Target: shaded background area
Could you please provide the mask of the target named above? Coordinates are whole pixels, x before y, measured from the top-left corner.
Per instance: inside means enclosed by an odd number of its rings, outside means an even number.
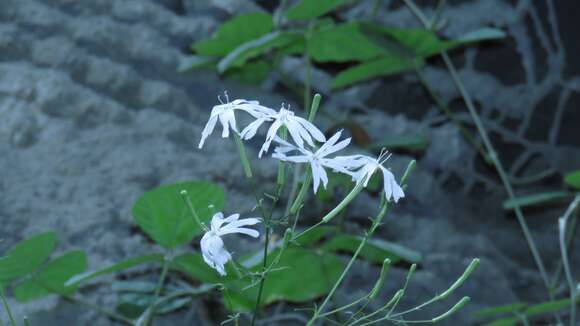
[[[227,189],[227,211],[249,212],[255,203],[249,194],[233,143],[211,136],[202,152],[195,148],[217,94],[227,90],[232,97],[254,99],[275,109],[284,101],[299,110],[301,98],[282,86],[275,72],[259,87],[231,82],[208,70],[177,72],[193,41],[208,38],[220,23],[239,13],[272,10],[271,1],[122,0],[2,0],[0,8],[0,253],[25,236],[49,229],[59,233],[59,251],[75,248],[87,250],[90,269],[106,265],[130,256],[150,252],[155,246],[136,228],[131,215],[131,205],[140,194],[161,184],[194,179],[217,181]],[[430,142],[423,152],[396,151],[389,163],[398,176],[412,157],[420,164],[409,185],[407,197],[389,216],[377,236],[420,252],[424,257],[402,307],[416,305],[452,283],[474,256],[483,262],[471,279],[455,294],[454,300],[468,294],[474,302],[448,322],[451,326],[477,324],[469,312],[482,308],[515,302],[542,302],[546,294],[514,215],[501,207],[506,195],[492,167],[485,164],[456,128],[437,108],[414,74],[378,79],[337,91],[330,91],[330,67],[314,67],[312,88],[323,95],[319,126],[328,130],[344,119],[361,127],[370,142],[375,143],[394,137],[419,134]],[[556,1],[553,9],[544,1],[449,1],[443,16],[450,21],[440,33],[451,38],[486,25],[501,28],[509,35],[505,40],[454,51],[452,55],[514,182],[550,169],[555,173],[541,181],[517,187],[517,194],[563,189],[561,174],[580,168],[580,60],[580,46],[576,40],[580,10],[575,1]],[[50,298],[30,304],[11,303],[19,315],[32,314],[33,325],[91,324],[107,325],[111,322],[84,309]],[[557,220],[566,206],[557,204],[525,212],[548,268],[553,271],[559,262]],[[474,126],[441,60],[433,59],[424,76],[470,131]],[[213,300],[199,300],[189,309],[161,320],[158,324],[213,325],[225,316]],[[373,283],[380,267],[361,262],[354,269],[337,298],[346,303],[361,296]],[[417,20],[400,1],[381,1],[377,19],[388,26],[419,27]],[[354,233],[364,229],[377,204],[373,194],[363,194],[352,206],[346,223]],[[277,162],[262,160],[254,162],[263,189],[273,189]],[[338,20],[360,20],[369,14],[373,1],[360,1],[339,12]],[[390,273],[383,294],[385,299],[400,287],[408,266],[399,266]],[[85,294],[107,306],[114,306],[117,299],[111,290],[104,286],[89,289]],[[289,58],[281,65],[292,79],[303,79],[299,58]],[[432,317],[445,308],[437,306],[417,312],[417,319]],[[311,224],[325,207],[312,201],[316,208],[301,221]],[[437,1],[420,2],[429,14]],[[580,268],[579,252],[573,252],[574,271]],[[275,309],[291,309],[282,303]],[[251,150],[257,154],[258,144]]]

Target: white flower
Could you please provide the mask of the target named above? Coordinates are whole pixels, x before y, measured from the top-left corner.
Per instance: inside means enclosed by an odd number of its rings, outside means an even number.
[[[341,135],[342,130],[336,133],[317,150],[314,153],[301,147],[298,147],[288,143],[277,137],[274,140],[282,145],[282,146],[276,148],[275,152],[272,156],[283,161],[288,161],[298,163],[309,163],[311,167],[314,192],[316,193],[321,181],[325,189],[326,189],[328,181],[328,177],[323,167],[327,167],[339,172],[348,173],[347,169],[342,164],[343,160],[337,160],[325,157],[343,149],[350,144],[351,138],[348,138],[337,143],[337,142]],[[302,153],[302,155],[289,156],[285,154],[291,151],[298,151]]]
[[[349,173],[355,182],[364,182],[363,186],[366,187],[373,174],[379,169],[383,172],[384,190],[387,201],[391,198],[396,202],[405,196],[403,190],[396,181],[393,173],[383,166],[383,163],[391,157],[383,150],[377,159],[363,155],[357,155],[337,157],[335,159],[336,161],[350,171]]]
[[[247,112],[255,118],[260,118],[266,115],[271,115],[276,113],[276,111],[260,105],[258,101],[249,101],[242,99],[237,99],[231,102],[230,103],[226,93],[226,103],[221,102],[221,97],[217,96],[221,104],[214,106],[211,112],[210,117],[202,132],[202,136],[198,148],[202,148],[207,137],[212,133],[219,118],[221,124],[223,128],[222,133],[222,137],[225,138],[229,137],[229,132],[231,128],[234,132],[238,132],[236,122],[234,111],[239,110]]]
[[[241,133],[242,138],[247,139],[254,137],[257,131],[262,124],[267,121],[273,121],[267,133],[266,139],[259,153],[260,158],[264,152],[267,152],[272,141],[275,137],[280,127],[285,126],[293,140],[300,148],[304,148],[304,140],[311,146],[314,146],[312,137],[320,142],[325,142],[326,139],[323,133],[309,121],[299,116],[295,116],[294,112],[287,109],[282,106],[279,112],[261,117],[256,120],[246,127]]]
[[[242,226],[254,225],[261,221],[257,218],[253,218],[239,219],[240,214],[233,214],[226,218],[219,212],[214,215],[211,221],[211,228],[204,235],[201,240],[201,248],[203,259],[208,265],[217,270],[219,274],[223,276],[226,275],[224,266],[231,258],[231,254],[227,251],[221,238],[224,235],[234,233],[240,233],[248,235],[255,238],[259,237],[259,232],[255,230],[247,228],[243,228]]]

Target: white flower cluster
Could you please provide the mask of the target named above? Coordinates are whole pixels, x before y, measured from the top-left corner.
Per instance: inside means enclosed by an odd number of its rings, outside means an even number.
[[[350,145],[351,138],[340,140],[342,130],[337,132],[327,140],[323,133],[313,124],[282,105],[278,112],[270,108],[261,105],[256,101],[250,101],[239,99],[229,102],[226,95],[226,104],[219,99],[221,104],[213,107],[209,120],[202,132],[202,136],[198,148],[202,148],[208,136],[212,134],[218,120],[218,118],[223,128],[221,137],[228,138],[231,130],[236,133],[244,140],[252,139],[264,123],[270,123],[265,141],[260,150],[259,157],[268,152],[272,141],[278,144],[271,156],[282,161],[297,163],[306,163],[310,165],[313,183],[313,189],[316,194],[320,184],[326,189],[328,182],[328,176],[325,168],[352,176],[353,181],[366,187],[373,174],[378,170],[382,171],[386,199],[396,202],[405,196],[403,190],[397,182],[394,176],[383,164],[390,156],[383,150],[377,159],[364,155],[337,156],[328,157]],[[235,214],[225,219],[219,212],[212,219],[212,227],[203,237],[201,245],[204,260],[221,274],[225,276],[224,265],[232,257],[225,249],[220,235],[231,233],[241,233],[257,237],[257,231],[238,227],[242,225],[255,225],[259,220],[254,218],[238,220],[239,215]],[[239,132],[236,123],[235,110],[249,113],[255,120]],[[294,144],[286,141],[276,136],[281,127],[286,128]],[[222,223],[231,223],[232,227],[226,226],[220,229]],[[314,144],[315,139],[320,145]]]

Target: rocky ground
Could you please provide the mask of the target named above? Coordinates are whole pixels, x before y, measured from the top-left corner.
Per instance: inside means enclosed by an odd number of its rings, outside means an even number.
[[[233,144],[212,136],[202,152],[195,147],[216,95],[226,89],[234,97],[256,99],[274,108],[284,101],[299,107],[290,97],[261,88],[241,85],[222,80],[212,72],[177,73],[177,68],[193,41],[208,37],[220,22],[233,14],[260,9],[257,4],[244,0],[231,1],[109,0],[80,1],[64,0],[3,0],[0,4],[0,234],[0,253],[22,238],[43,230],[57,230],[60,251],[76,248],[88,251],[90,269],[153,250],[154,246],[135,228],[130,212],[133,201],[145,191],[162,184],[191,179],[213,180],[225,186],[228,198],[226,211],[247,211],[253,208]],[[485,307],[520,301],[538,302],[546,298],[523,237],[513,216],[501,210],[501,202],[506,196],[490,169],[478,168],[474,152],[451,123],[436,123],[435,109],[412,75],[382,83],[372,82],[325,97],[323,110],[340,113],[357,106],[362,112],[352,118],[365,127],[374,141],[382,138],[381,130],[390,130],[394,134],[422,131],[429,136],[431,145],[419,158],[419,168],[411,179],[407,198],[388,218],[379,236],[421,252],[424,258],[402,306],[416,305],[451,284],[473,257],[479,257],[483,264],[453,299],[469,294],[474,302],[448,323],[452,325],[470,325],[469,312]],[[525,168],[551,166],[562,172],[580,166],[580,144],[572,131],[574,116],[566,116],[555,141],[533,132],[510,135],[510,129],[493,118],[494,109],[512,121],[525,120],[536,105],[553,112],[563,82],[573,92],[578,83],[551,61],[537,73],[526,60],[536,52],[530,48],[537,38],[526,36],[524,16],[535,11],[524,5],[513,6],[499,1],[467,1],[452,5],[448,17],[457,19],[443,32],[451,37],[463,30],[488,24],[504,28],[512,36],[501,48],[458,55],[467,86],[497,132],[497,140],[511,140],[545,161],[528,163]],[[106,320],[80,308],[52,299],[22,305],[9,300],[17,315],[31,314],[34,325],[110,324]],[[563,212],[563,207],[531,212],[530,225],[550,268],[558,262],[556,217]],[[346,302],[371,286],[378,267],[362,263],[354,270],[338,300]],[[491,64],[489,58],[514,48],[523,59],[522,67],[511,69],[522,79],[504,81],[512,76]],[[460,107],[457,94],[443,68],[432,68],[426,72],[446,101]],[[163,320],[168,324],[196,324],[206,320],[207,303],[197,302],[190,311]],[[350,211],[354,232],[373,211],[375,199],[365,194]],[[381,19],[392,24],[414,26],[413,17],[404,9],[385,2]],[[255,168],[265,190],[275,181],[275,161],[260,160]],[[398,289],[406,272],[403,265],[393,270],[385,286],[384,297]],[[104,305],[115,303],[107,288],[89,294]],[[412,157],[398,153],[390,162],[398,174]],[[323,93],[328,90],[324,72],[316,70],[314,87]],[[367,8],[359,4],[343,13],[345,19],[360,17]],[[417,318],[429,318],[447,307],[438,306],[417,312]],[[531,118],[532,129],[541,129],[546,112]],[[509,146],[499,151],[513,164],[518,163]],[[534,91],[545,93],[544,97],[529,95]],[[531,75],[541,75],[528,84]],[[284,64],[292,70],[292,60]],[[320,124],[329,124],[323,116]]]

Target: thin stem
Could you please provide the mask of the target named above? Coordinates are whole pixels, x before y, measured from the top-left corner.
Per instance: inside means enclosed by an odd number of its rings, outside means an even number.
[[[238,151],[242,164],[246,178],[249,179],[253,178],[253,175],[250,163],[243,143],[240,137],[237,133],[238,132],[233,132],[234,137],[238,150]]]
[[[451,60],[446,51],[442,51],[441,55],[450,73],[455,84],[461,95],[474,122],[490,158],[493,163],[508,194],[509,198],[515,201],[515,194],[506,172],[490,139],[471,98],[459,76]],[[520,206],[516,201],[515,213],[523,233],[541,277],[547,290],[550,301],[554,301],[554,296],[552,288],[551,289],[545,266],[534,241]],[[416,6],[412,0],[403,0],[410,9],[418,18],[421,21],[425,28],[429,28],[428,22],[420,9]],[[559,316],[556,314],[556,320],[560,320]]]
[[[173,254],[169,253],[164,257],[164,260],[161,273],[155,290],[154,295],[157,298],[160,294],[164,286],[165,281],[168,273],[169,267],[172,261],[172,255]]]
[[[320,314],[333,296],[354,263],[358,257],[358,256],[366,244],[368,240],[381,223],[389,208],[391,202],[386,201],[382,201],[380,210],[376,217],[374,218],[371,226],[364,236],[355,252],[340,276],[333,286],[321,305],[317,307],[312,317],[306,326],[311,326],[320,316]],[[406,184],[406,180],[409,174],[415,165],[415,161],[411,161],[409,164],[405,173],[401,180],[401,184],[404,186]],[[324,217],[321,221],[325,221]]]
[[[430,86],[426,80],[422,68],[417,64],[415,64],[415,71],[420,83],[425,89],[438,106],[444,113],[458,128],[463,137],[479,152],[486,162],[491,162],[488,155],[479,143],[475,139],[467,130],[463,125],[460,120],[457,119],[453,113],[449,108],[441,99]]]
[[[193,205],[190,199],[186,190],[181,190],[180,194],[186,203],[190,212],[191,213],[195,223],[205,232],[209,231],[208,227],[202,222]]]
[[[568,284],[570,293],[570,325],[574,326],[576,321],[576,309],[577,301],[576,303],[577,288],[570,267],[567,249],[566,240],[566,225],[570,216],[574,211],[577,207],[580,200],[580,194],[575,197],[574,201],[570,204],[564,215],[559,219],[559,242],[561,251],[562,259],[564,270]]]
[[[7,301],[4,291],[3,285],[1,283],[0,286],[0,297],[1,297],[4,308],[9,318],[10,322],[12,326],[16,326],[17,325],[15,321],[10,308]]]

